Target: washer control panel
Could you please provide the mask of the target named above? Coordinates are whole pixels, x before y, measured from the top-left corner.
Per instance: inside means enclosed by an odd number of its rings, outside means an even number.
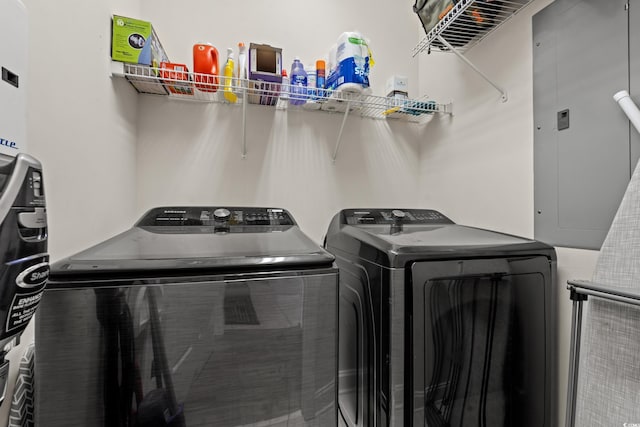
[[[454,224],[451,220],[439,212],[434,210],[420,209],[348,209],[343,211],[343,220],[345,224],[352,225],[383,224],[387,225],[392,224]]]
[[[164,207],[152,209],[140,220],[137,226],[142,227],[158,227],[211,226],[269,226],[290,226],[295,225],[293,218],[286,210],[278,208],[242,207]]]

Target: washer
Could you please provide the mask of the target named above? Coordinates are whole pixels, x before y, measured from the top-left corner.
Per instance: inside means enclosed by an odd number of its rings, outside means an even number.
[[[152,209],[132,228],[104,242],[52,265],[50,282],[42,300],[36,323],[36,425],[52,426],[208,426],[293,425],[321,427],[337,425],[337,394],[336,381],[337,337],[336,333],[338,273],[333,256],[306,237],[287,210],[274,208],[176,206]]]
[[[346,209],[333,218],[326,236],[325,247],[335,255],[340,271],[339,311],[339,424],[350,426],[552,426],[556,421],[555,348],[555,292],[556,258],[554,249],[543,243],[514,236],[455,224],[438,211],[419,209]]]

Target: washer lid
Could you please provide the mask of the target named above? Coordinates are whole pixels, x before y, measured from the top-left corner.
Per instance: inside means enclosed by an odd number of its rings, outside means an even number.
[[[298,267],[310,267],[331,266],[334,257],[316,244],[300,230],[287,210],[274,208],[204,207],[167,207],[152,209],[132,228],[110,239],[54,264],[51,273],[52,280],[59,279],[64,276],[98,276],[117,273],[151,274],[159,270],[166,274],[169,269],[176,273],[184,269],[196,269],[235,272],[242,270],[269,270]]]

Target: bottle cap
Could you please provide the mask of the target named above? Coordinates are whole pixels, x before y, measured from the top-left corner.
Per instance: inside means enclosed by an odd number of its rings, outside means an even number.
[[[326,65],[326,64],[324,60],[317,60],[316,63],[316,69],[325,69]]]
[[[287,77],[287,73],[286,69],[282,69],[282,74],[281,72],[282,77]]]

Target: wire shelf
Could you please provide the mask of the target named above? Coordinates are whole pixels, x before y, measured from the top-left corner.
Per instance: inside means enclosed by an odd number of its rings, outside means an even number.
[[[438,51],[446,52],[452,50],[440,41],[439,36],[444,39],[457,50],[463,52],[474,46],[533,0],[457,0],[451,9],[426,35],[413,50],[413,56],[425,51],[430,52],[434,49]]]
[[[124,76],[139,93],[161,95],[167,96],[171,99],[208,103],[223,103],[233,105],[240,105],[244,103],[269,106],[281,110],[298,110],[321,111],[329,113],[346,113],[372,119],[392,119],[419,123],[427,120],[435,114],[452,114],[452,105],[437,103],[426,98],[417,99],[381,97],[357,92],[333,91],[317,88],[309,88],[299,89],[290,85],[234,78],[228,85],[225,77],[165,69],[125,63],[117,63],[123,66],[112,74]]]

